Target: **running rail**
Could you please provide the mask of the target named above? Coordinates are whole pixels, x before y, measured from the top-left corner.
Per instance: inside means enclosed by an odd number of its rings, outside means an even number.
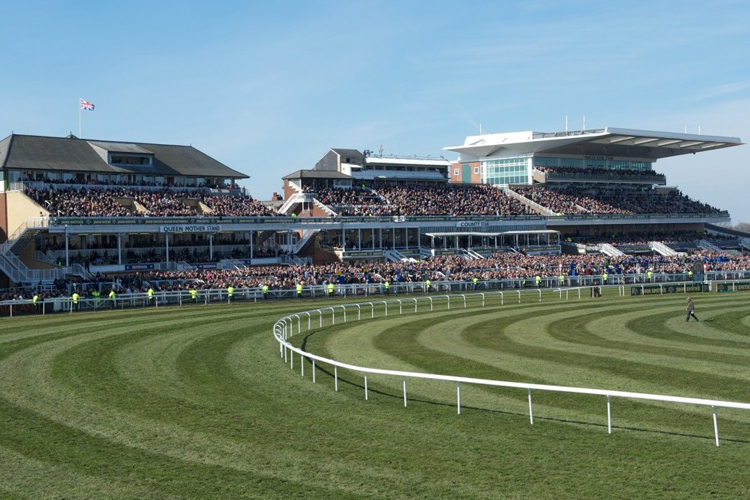
[[[406,382],[408,378],[437,380],[456,383],[457,414],[461,414],[461,383],[467,384],[524,389],[528,392],[529,420],[533,426],[533,412],[532,391],[544,391],[603,396],[606,400],[608,434],[612,434],[612,419],[611,398],[622,398],[710,406],[712,410],[712,418],[716,447],[720,446],[717,412],[717,408],[728,408],[750,410],[750,403],[737,402],[599,389],[514,382],[394,370],[353,365],[316,355],[295,347],[287,340],[295,334],[295,323],[297,335],[302,332],[301,315],[307,315],[310,319],[311,314],[318,313],[322,328],[324,311],[330,311],[332,324],[335,324],[336,309],[342,310],[345,324],[347,307],[355,310],[360,314],[362,305],[372,307],[372,318],[375,318],[375,305],[383,304],[385,313],[382,317],[388,317],[388,304],[399,305],[399,314],[403,314],[403,302],[414,303],[414,312],[418,312],[419,302],[425,301],[432,311],[436,300],[443,299],[449,311],[452,299],[467,309],[467,298],[471,300],[476,299],[477,306],[484,307],[487,296],[498,295],[503,296],[502,292],[453,295],[435,295],[427,297],[344,304],[294,313],[279,319],[273,326],[273,334],[279,344],[280,355],[294,370],[294,354],[299,354],[301,375],[304,376],[304,360],[308,359],[312,364],[312,379],[315,384],[315,361],[334,366],[334,378],[335,390],[338,391],[338,367],[364,374],[365,399],[369,400],[368,387],[368,375],[372,374],[402,377],[404,407],[408,406]],[[533,298],[541,302],[541,292],[533,289]],[[578,288],[556,289],[554,293],[577,290]],[[306,331],[312,330],[309,320]],[[357,314],[357,320],[361,320],[361,315]],[[522,297],[519,291],[519,304]]]

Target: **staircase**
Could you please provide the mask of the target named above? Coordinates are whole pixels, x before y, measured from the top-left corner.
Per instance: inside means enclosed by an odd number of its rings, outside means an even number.
[[[303,250],[314,238],[320,231],[319,229],[306,229],[302,231],[302,236],[293,249],[293,254],[297,254]]]
[[[330,216],[336,216],[339,214],[333,210],[329,207],[318,200],[314,198],[312,201],[313,201],[314,205],[322,210]]]
[[[658,253],[663,256],[669,257],[676,256],[677,252],[664,243],[657,241],[652,241],[647,244],[653,251]]]
[[[615,257],[624,256],[624,252],[623,252],[610,244],[604,243],[599,246],[599,251],[602,253],[611,257]]]
[[[714,252],[722,252],[723,250],[719,247],[708,241],[704,239],[698,241],[698,247],[702,249]]]
[[[67,267],[60,267],[52,269],[32,269],[20,260],[17,253],[25,249],[35,236],[49,227],[49,218],[32,218],[28,219],[18,227],[0,247],[0,269],[16,284],[35,286],[39,283],[50,283],[56,279],[64,279],[69,273],[86,279],[91,276],[81,265],[77,264]]]
[[[509,188],[504,191],[507,195],[519,201],[520,203],[529,207],[533,210],[541,215],[554,216],[558,215],[552,210],[547,208],[520,194],[513,191]]]
[[[384,254],[385,258],[390,262],[399,262],[413,260],[407,257],[399,251],[394,249],[387,249],[389,250],[384,250],[383,254]]]
[[[468,247],[465,251],[466,256],[473,260],[480,259],[485,259],[485,257],[479,253]]]

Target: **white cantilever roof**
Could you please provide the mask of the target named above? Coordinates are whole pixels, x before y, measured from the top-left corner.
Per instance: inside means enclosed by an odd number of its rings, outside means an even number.
[[[532,131],[468,136],[462,146],[445,147],[444,150],[456,152],[465,157],[483,158],[492,157],[504,157],[520,154],[531,154],[536,153],[609,156],[656,159],[729,147],[743,144],[739,138],[693,134],[688,134],[606,127],[608,128],[585,131],[571,131],[552,133],[544,133]]]

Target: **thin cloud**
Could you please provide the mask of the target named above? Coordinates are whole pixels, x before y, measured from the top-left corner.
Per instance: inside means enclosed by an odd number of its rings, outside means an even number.
[[[750,79],[742,81],[734,82],[712,87],[707,89],[698,95],[697,100],[705,100],[722,97],[741,92],[750,88]]]

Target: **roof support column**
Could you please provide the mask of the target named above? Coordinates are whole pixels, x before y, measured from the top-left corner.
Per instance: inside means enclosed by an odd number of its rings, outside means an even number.
[[[118,265],[122,265],[122,240],[123,234],[124,233],[120,232],[117,235],[118,255]]]

